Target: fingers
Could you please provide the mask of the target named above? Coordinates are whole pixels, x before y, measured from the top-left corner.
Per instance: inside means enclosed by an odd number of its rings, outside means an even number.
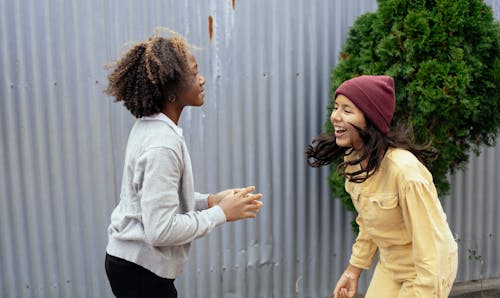
[[[239,195],[243,197],[247,196],[250,193],[256,189],[255,186],[251,186],[247,187],[239,189],[239,191],[235,191],[235,194]]]
[[[255,190],[256,189],[255,186],[248,186],[250,187],[240,188],[233,188],[233,194],[241,197],[247,199],[247,201],[256,200],[260,200],[258,199],[262,198],[262,194],[252,194],[251,192]]]
[[[251,204],[255,205],[255,206],[260,208],[261,205],[262,207],[263,203],[263,202],[259,200],[255,200],[251,202],[253,203]]]
[[[336,286],[333,292],[333,297],[336,298],[343,298],[352,297],[348,295],[349,292],[348,287],[349,285],[342,283],[339,282]]]
[[[263,203],[259,200],[264,196],[260,193],[254,194],[250,192],[256,190],[255,186],[251,186],[243,188],[233,188],[229,190],[231,191],[228,195],[221,199],[218,205],[222,208],[226,216],[227,221],[235,221],[240,219],[249,218],[256,218]]]
[[[257,215],[260,210],[260,206],[249,205],[248,204],[245,208],[244,212],[249,213],[255,215]]]
[[[257,214],[252,212],[245,212],[244,214],[244,218],[256,218],[257,216]]]
[[[244,188],[233,188],[232,190],[234,194],[236,194],[242,191]]]
[[[338,298],[340,297],[340,293],[338,292],[340,292],[338,287],[337,286],[334,290],[333,295],[334,298]]]
[[[261,199],[263,195],[260,193],[256,194],[254,194],[246,195],[246,196],[242,198],[245,203],[253,205],[259,206],[263,204],[260,200]]]
[[[245,204],[243,208],[244,210],[245,216],[248,218],[256,218],[258,213],[259,213],[260,209],[263,204],[261,201],[253,200]]]
[[[333,293],[333,297],[336,298],[350,298],[355,296],[355,293],[350,293],[350,289],[344,287],[339,289],[336,288]]]
[[[342,288],[340,289],[336,289],[333,294],[333,297],[336,298],[347,298],[348,296],[347,297],[347,292],[346,288]]]
[[[259,212],[261,207],[263,204],[261,201],[255,200],[252,198],[249,199],[245,198],[243,199],[247,201],[246,202],[243,208],[244,209],[243,211],[245,214],[246,218],[256,218]]]
[[[260,206],[262,205],[262,202],[258,201],[262,198],[263,195],[261,193],[255,194],[250,193],[255,190],[255,186],[251,186],[249,187],[243,188],[238,191],[235,191],[235,194],[240,197],[243,198],[246,203],[251,203]]]

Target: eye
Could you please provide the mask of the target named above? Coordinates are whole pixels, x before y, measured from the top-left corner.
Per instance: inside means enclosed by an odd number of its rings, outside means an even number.
[[[189,72],[186,76],[187,78],[192,79],[196,79],[199,73],[196,71],[194,72]]]

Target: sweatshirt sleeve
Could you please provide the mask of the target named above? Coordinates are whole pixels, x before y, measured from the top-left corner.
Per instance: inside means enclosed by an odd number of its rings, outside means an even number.
[[[446,238],[448,226],[446,219],[433,184],[426,181],[409,181],[404,188],[405,199],[401,201],[403,217],[409,233],[412,237],[413,253],[413,258],[417,275],[413,285],[416,297],[435,297],[439,291],[440,273],[440,265],[442,260],[441,252],[448,251],[442,246],[446,245]]]
[[[174,150],[167,148],[159,147],[150,149],[143,154],[138,161],[138,168],[143,170],[142,186],[139,191],[140,203],[142,211],[142,218],[146,240],[154,246],[174,246],[183,245],[209,233],[215,227],[224,223],[226,220],[224,213],[221,208],[217,206],[201,211],[192,211],[182,214],[177,213],[180,203],[178,192],[179,185],[182,174],[182,166],[181,159]]]
[[[199,211],[203,210],[208,209],[208,198],[209,194],[204,194],[195,192],[195,210]]]
[[[351,257],[349,263],[354,266],[360,268],[365,269],[369,269],[372,263],[374,258],[377,251],[377,246],[373,242],[370,236],[366,233],[362,217],[358,214],[356,221],[359,227],[359,233],[352,247],[352,252]]]

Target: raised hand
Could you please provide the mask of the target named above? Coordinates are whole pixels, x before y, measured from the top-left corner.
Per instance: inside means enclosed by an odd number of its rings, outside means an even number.
[[[226,221],[234,221],[247,218],[255,218],[260,209],[263,204],[260,200],[262,198],[262,194],[252,194],[251,192],[255,190],[255,186],[246,187],[246,188],[227,190],[219,193],[216,195],[220,195],[220,200],[216,203],[216,199],[219,199],[219,197],[211,201],[220,207],[224,212],[226,216]]]

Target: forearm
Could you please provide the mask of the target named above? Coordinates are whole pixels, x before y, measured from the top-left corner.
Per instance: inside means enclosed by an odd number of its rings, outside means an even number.
[[[183,214],[170,214],[160,217],[155,215],[144,219],[144,229],[147,242],[154,246],[174,246],[183,245],[190,242],[199,237],[207,235],[214,228],[226,222],[225,214],[220,207],[197,212],[193,211]]]
[[[358,268],[369,269],[375,256],[378,249],[376,245],[371,239],[369,235],[365,233],[364,223],[362,217],[358,215],[356,221],[359,226],[359,233],[357,238],[355,242],[352,247],[352,251],[349,263],[350,264]]]

